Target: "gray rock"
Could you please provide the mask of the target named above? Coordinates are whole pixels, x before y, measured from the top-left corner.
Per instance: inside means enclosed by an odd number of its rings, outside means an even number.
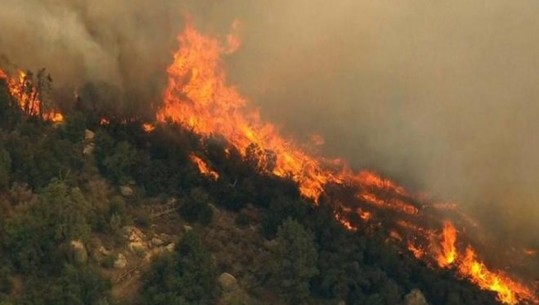
[[[164,242],[166,244],[167,244],[174,241],[175,240],[174,237],[169,235],[165,233],[160,233],[162,234],[159,234],[158,238]]]
[[[174,252],[175,247],[175,243],[172,243],[168,244],[165,248],[167,251],[171,253]]]
[[[95,148],[95,144],[94,143],[90,143],[86,145],[85,145],[83,149],[83,154],[86,155],[90,155],[94,152]]]
[[[140,257],[144,257],[145,256],[148,249],[146,244],[144,242],[140,241],[137,241],[129,243],[128,247],[132,253]]]
[[[164,243],[164,241],[156,237],[154,237],[153,239],[152,237],[151,244],[155,247],[159,247],[163,245]]]
[[[93,141],[95,137],[95,133],[93,131],[86,129],[85,132],[84,137],[86,141]]]
[[[429,305],[421,291],[417,289],[413,289],[410,293],[405,296],[405,305]]]
[[[184,225],[183,228],[184,226],[184,231],[187,232],[191,231],[193,228],[192,227],[188,225]]]
[[[237,279],[232,275],[226,272],[221,274],[218,278],[218,282],[222,290],[229,292],[230,291],[236,290],[238,287]]]
[[[124,185],[125,186],[120,186],[120,191],[121,195],[125,197],[129,197],[133,195],[134,191],[130,186]]]
[[[99,253],[104,256],[109,256],[111,253],[112,252],[108,250],[103,246],[101,246],[98,250]]]
[[[114,262],[113,267],[116,269],[124,269],[127,265],[127,260],[125,256],[121,253],[120,253]]]
[[[87,263],[88,259],[88,254],[86,249],[83,243],[79,240],[75,240],[70,243],[73,256],[73,259],[76,264],[82,265]]]

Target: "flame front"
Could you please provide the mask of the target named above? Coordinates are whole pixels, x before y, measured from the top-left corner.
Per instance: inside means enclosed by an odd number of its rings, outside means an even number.
[[[431,204],[431,210],[423,211],[417,202],[422,200],[409,194],[405,189],[390,180],[368,171],[354,172],[341,160],[329,160],[311,155],[292,141],[281,136],[274,125],[263,122],[259,110],[246,108],[247,102],[234,87],[228,85],[221,58],[222,54],[228,54],[239,47],[239,38],[229,35],[226,39],[228,45],[222,46],[218,39],[203,36],[188,22],[184,31],[179,37],[180,47],[167,71],[169,76],[168,85],[164,93],[164,101],[156,116],[157,122],[176,122],[203,136],[218,135],[224,136],[246,159],[253,151],[262,165],[261,170],[282,177],[289,177],[297,183],[301,194],[317,203],[329,184],[351,187],[356,192],[350,203],[342,203],[334,198],[330,198],[335,206],[335,218],[348,230],[359,230],[355,220],[366,222],[382,221],[376,217],[376,211],[401,219],[393,222],[390,237],[399,242],[405,243],[414,256],[431,264],[437,262],[440,267],[455,266],[459,274],[482,288],[497,292],[500,300],[508,304],[514,304],[522,300],[539,303],[532,290],[500,273],[491,271],[479,260],[471,246],[463,255],[457,248],[457,232],[451,221],[444,222],[441,237],[431,227],[433,221],[439,222],[430,212],[438,208]],[[219,179],[217,173],[211,174],[212,170],[199,157],[192,155],[191,159],[203,174]],[[455,209],[449,205],[441,205],[445,209]]]

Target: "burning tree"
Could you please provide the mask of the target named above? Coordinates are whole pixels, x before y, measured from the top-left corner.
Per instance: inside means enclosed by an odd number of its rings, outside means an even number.
[[[52,84],[52,78],[43,67],[35,74],[31,71],[18,71],[18,77],[11,78],[4,72],[0,69],[0,78],[5,80],[11,99],[10,106],[17,107],[21,110],[25,117],[38,117],[44,120],[56,122],[63,121],[63,115],[56,110],[51,98]]]

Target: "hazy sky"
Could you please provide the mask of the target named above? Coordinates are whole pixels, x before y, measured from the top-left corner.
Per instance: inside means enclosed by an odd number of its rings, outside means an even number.
[[[0,63],[35,69],[45,67],[51,71],[58,87],[77,87],[88,81],[106,83],[117,88],[128,108],[158,98],[164,82],[164,70],[176,46],[175,37],[183,25],[183,13],[190,12],[198,25],[209,34],[225,35],[234,19],[240,20],[243,48],[226,59],[231,81],[260,108],[264,117],[278,123],[284,132],[305,140],[310,133],[321,133],[326,139],[325,152],[332,156],[343,156],[357,168],[373,168],[415,189],[430,191],[434,195],[460,202],[501,232],[539,242],[539,70],[539,0],[461,0],[443,1],[421,0],[347,0],[331,1],[313,0],[231,1],[69,0],[2,0],[0,15]]]

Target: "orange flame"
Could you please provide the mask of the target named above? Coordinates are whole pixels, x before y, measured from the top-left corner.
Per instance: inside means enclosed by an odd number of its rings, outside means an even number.
[[[153,131],[154,129],[155,131],[155,126],[152,124],[146,123],[142,125],[143,130],[148,133]]]
[[[289,177],[297,183],[301,194],[317,203],[328,184],[351,186],[357,191],[355,197],[374,208],[404,217],[390,233],[395,239],[408,241],[408,248],[416,257],[428,262],[444,259],[440,266],[456,265],[460,275],[467,277],[481,288],[496,291],[503,302],[513,304],[521,299],[537,301],[530,289],[498,273],[490,271],[485,265],[475,259],[475,252],[470,247],[466,255],[459,255],[456,246],[456,230],[450,222],[445,223],[440,247],[422,245],[438,240],[436,232],[427,228],[420,224],[411,223],[408,219],[417,219],[422,213],[412,196],[401,186],[372,172],[367,171],[353,172],[342,160],[327,160],[309,154],[294,142],[281,136],[274,125],[262,121],[258,109],[247,109],[247,102],[234,87],[228,85],[220,56],[231,53],[239,47],[239,40],[235,35],[226,37],[227,45],[223,47],[217,39],[203,36],[188,22],[183,33],[179,36],[180,48],[174,56],[174,60],[167,70],[169,76],[168,85],[164,93],[164,101],[156,116],[157,122],[176,122],[203,136],[210,136],[216,134],[223,136],[246,158],[252,151],[253,145],[259,149],[254,150],[261,163],[268,164],[264,152],[273,152],[275,159],[271,166],[265,166],[261,169],[280,177]],[[365,221],[371,221],[373,214],[348,207],[336,202],[334,217],[347,229],[353,231],[359,229],[349,217],[354,214]],[[219,176],[199,158],[192,154],[191,159],[198,166],[201,173],[205,173],[214,179]],[[441,252],[430,250],[435,248],[441,248]]]
[[[477,259],[475,251],[470,247],[466,249],[464,257],[458,267],[458,272],[463,276],[469,278],[473,283],[477,284],[480,288],[490,290],[496,292],[500,301],[507,304],[516,304],[523,300],[527,300],[535,303],[539,303],[539,300],[532,290],[525,286],[514,281],[500,272],[492,272],[482,262]]]
[[[213,170],[199,157],[193,154],[189,155],[191,161],[196,165],[200,173],[209,178],[215,181],[219,178],[219,174]]]
[[[455,245],[457,238],[457,232],[454,226],[450,222],[446,221],[444,224],[441,247],[441,252],[438,256],[438,263],[440,267],[445,267],[450,265],[454,263],[457,257],[457,250]]]

